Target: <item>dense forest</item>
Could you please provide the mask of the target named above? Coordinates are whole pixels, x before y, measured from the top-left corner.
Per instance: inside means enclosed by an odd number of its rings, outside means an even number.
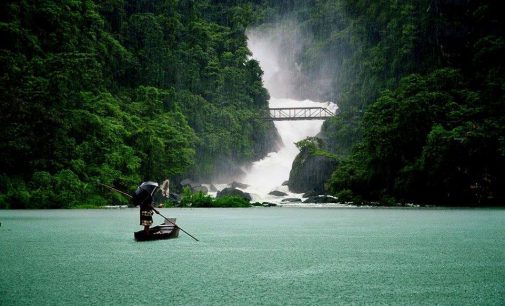
[[[324,148],[338,156],[338,165],[327,185],[328,190],[344,199],[357,201],[406,202],[432,203],[446,205],[503,205],[505,198],[505,76],[504,56],[505,52],[504,21],[501,2],[496,0],[432,0],[410,1],[385,0],[381,1],[322,0],[318,1],[279,1],[277,9],[290,8],[286,18],[295,19],[300,31],[311,42],[302,46],[295,56],[297,67],[302,67],[296,87],[305,89],[295,94],[305,98],[336,101],[342,114],[325,123],[321,136],[325,141]]]
[[[250,59],[244,29],[254,18],[253,6],[185,0],[117,0],[113,1],[67,0],[26,1],[3,1],[0,5],[0,70],[0,100],[2,111],[0,115],[0,207],[23,208],[55,208],[125,203],[128,199],[101,189],[96,182],[108,184],[122,190],[132,191],[143,180],[177,179],[186,175],[197,178],[209,178],[215,173],[232,175],[242,163],[260,158],[273,149],[277,138],[273,124],[257,119],[259,112],[267,107],[269,95],[262,85],[262,72],[257,62]]]
[[[22,208],[71,207],[125,202],[124,197],[101,190],[97,182],[109,184],[123,190],[131,190],[143,179],[163,180],[168,177],[176,181],[186,176],[204,179],[236,173],[242,164],[260,158],[275,147],[277,136],[272,124],[257,117],[267,107],[269,96],[261,81],[262,71],[247,49],[246,28],[288,20],[297,26],[289,29],[305,39],[285,57],[297,63],[293,68],[295,97],[335,101],[340,107],[340,115],[325,123],[321,134],[322,148],[337,159],[336,168],[326,185],[328,191],[344,199],[357,201],[414,202],[450,205],[476,205],[503,204],[505,199],[505,45],[504,21],[500,0],[308,0],[228,0],[75,0],[7,1],[0,3],[0,101],[2,108],[0,116],[0,207]],[[284,44],[292,44],[288,30]]]

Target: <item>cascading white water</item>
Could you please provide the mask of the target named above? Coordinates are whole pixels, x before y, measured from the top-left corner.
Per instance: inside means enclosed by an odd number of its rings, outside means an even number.
[[[249,186],[245,191],[251,194],[254,201],[262,201],[277,202],[281,199],[267,194],[272,191],[277,190],[290,194],[287,187],[281,185],[288,180],[293,161],[298,153],[295,143],[310,136],[315,136],[320,130],[324,120],[308,120],[304,121],[276,121],[275,125],[283,142],[282,148],[277,152],[272,152],[263,159],[253,163],[241,181]],[[276,32],[265,33],[253,31],[248,31],[248,46],[264,72],[263,80],[266,88],[272,96],[286,94],[287,85],[283,88],[279,88],[286,77],[283,73],[279,58],[283,56],[284,52],[277,43]],[[325,107],[335,112],[336,104],[316,102],[308,100],[300,101],[284,98],[272,97],[269,102],[269,107]]]
[[[294,160],[299,151],[295,143],[310,136],[315,136],[320,130],[324,120],[305,120],[303,121],[276,121],[275,124],[283,143],[283,145],[278,152],[271,152],[263,159],[253,163],[246,175],[241,181],[250,186],[245,190],[252,195],[254,200],[275,201],[280,198],[268,195],[269,192],[276,190],[289,193],[287,186],[282,186],[283,182],[288,180],[290,171]],[[333,111],[336,106],[332,103],[326,103],[314,102],[309,100],[299,101],[290,99],[270,98],[269,107],[325,107]]]

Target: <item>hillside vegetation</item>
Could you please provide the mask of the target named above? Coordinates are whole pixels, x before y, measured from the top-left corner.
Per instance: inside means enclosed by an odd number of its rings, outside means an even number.
[[[98,188],[97,181],[130,191],[143,180],[217,179],[237,174],[242,164],[259,159],[274,148],[277,137],[273,124],[258,119],[258,114],[267,108],[269,96],[262,83],[262,71],[247,49],[245,32],[248,27],[274,25],[289,19],[278,42],[286,51],[283,66],[292,77],[292,97],[337,102],[341,114],[326,122],[319,136],[323,141],[317,151],[336,160],[336,167],[326,185],[327,192],[355,201],[412,202],[452,205],[503,205],[505,198],[505,35],[501,1],[497,0],[308,0],[226,0],[69,0],[19,1],[5,0],[0,5],[0,106],[0,207],[23,208],[70,207],[127,202],[124,197]]]
[[[257,62],[249,58],[244,28],[255,18],[252,5],[188,0],[122,0],[106,1],[76,0],[8,1],[0,3],[0,35],[2,42],[0,49],[0,130],[0,207],[23,208],[54,208],[123,203],[127,201],[123,196],[100,189],[96,183],[101,182],[131,192],[141,180],[177,179],[183,176],[209,178],[216,174],[233,175],[240,164],[260,158],[272,149],[277,137],[272,124],[256,119],[259,112],[267,107],[268,93],[262,86],[261,71]]]
[[[304,44],[294,59],[301,71],[298,75],[298,87],[306,89],[295,94],[315,99],[336,101],[342,111],[341,115],[325,123],[321,137],[325,140],[324,148],[339,156],[339,163],[327,185],[330,192],[360,200],[395,200],[454,205],[503,204],[505,199],[505,74],[504,56],[505,52],[504,21],[501,2],[496,0],[432,0],[410,1],[383,0],[379,1],[322,0],[318,1],[280,1],[274,6],[280,11],[285,10],[285,18],[295,19],[309,44]]]

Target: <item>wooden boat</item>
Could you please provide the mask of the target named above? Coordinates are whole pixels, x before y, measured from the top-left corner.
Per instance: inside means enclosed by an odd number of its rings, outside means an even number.
[[[179,227],[175,226],[176,218],[170,218],[169,220],[165,220],[163,224],[153,227],[149,229],[149,234],[147,234],[142,230],[134,233],[134,237],[136,241],[145,241],[165,239],[177,238],[179,234]]]

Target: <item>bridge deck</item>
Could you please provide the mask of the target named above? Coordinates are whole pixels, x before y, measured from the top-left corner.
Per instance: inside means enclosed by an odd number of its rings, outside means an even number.
[[[278,121],[307,120],[322,120],[330,118],[336,115],[328,109],[321,107],[294,107],[292,108],[269,108],[269,116],[264,119],[269,120]]]

